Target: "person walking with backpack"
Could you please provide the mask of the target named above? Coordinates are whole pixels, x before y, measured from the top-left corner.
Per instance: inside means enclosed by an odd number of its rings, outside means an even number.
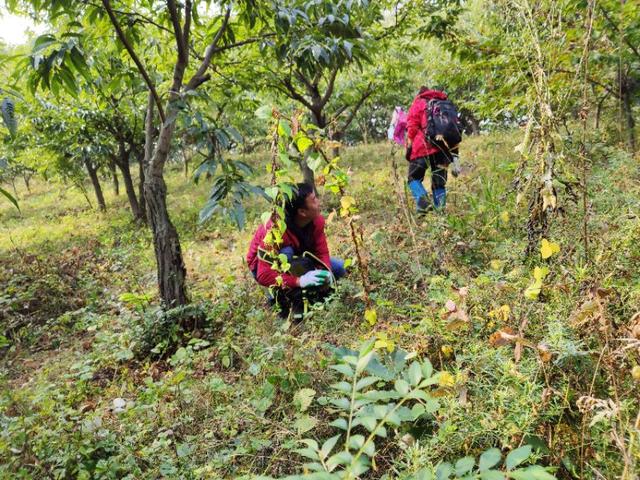
[[[428,88],[423,86],[413,101],[408,113],[407,124],[407,146],[405,158],[409,161],[408,178],[408,185],[412,195],[416,202],[418,213],[422,214],[433,208],[442,209],[446,203],[446,187],[449,164],[453,164],[452,173],[456,178],[460,172],[458,152],[458,145],[461,139],[459,121],[455,107],[443,91]],[[427,168],[431,169],[431,188],[433,199],[432,204],[423,183]]]

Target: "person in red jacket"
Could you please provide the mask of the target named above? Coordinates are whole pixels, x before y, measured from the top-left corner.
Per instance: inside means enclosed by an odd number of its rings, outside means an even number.
[[[427,126],[427,106],[430,99],[447,100],[447,95],[442,91],[429,89],[423,86],[413,101],[408,113],[407,124],[407,142],[406,159],[410,162],[408,172],[408,186],[416,202],[418,212],[423,213],[432,208],[428,193],[423,186],[423,182],[427,168],[431,168],[431,187],[433,198],[433,208],[444,208],[446,200],[446,189],[448,166],[453,163],[452,174],[456,177],[459,173],[458,146],[448,150],[428,142],[425,137],[425,133]]]
[[[319,300],[326,296],[331,279],[339,278],[345,275],[344,261],[330,255],[324,230],[325,220],[320,211],[320,202],[310,184],[302,183],[297,185],[293,196],[285,205],[285,220],[287,227],[280,244],[275,246],[265,244],[265,237],[273,225],[271,220],[259,226],[252,239],[246,259],[250,270],[259,284],[273,289],[282,315],[286,317],[291,309],[296,315],[303,312],[305,300]],[[279,254],[286,255],[291,267],[289,272],[279,272],[272,268],[272,260]]]

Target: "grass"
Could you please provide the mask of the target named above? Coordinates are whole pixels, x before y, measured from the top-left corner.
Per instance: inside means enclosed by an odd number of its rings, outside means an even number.
[[[402,184],[407,167],[399,152],[381,144],[345,148],[344,161],[352,170],[352,193],[357,201],[367,247],[377,320],[374,326],[365,321],[357,274],[341,281],[336,297],[299,326],[284,323],[265,307],[262,294],[248,273],[243,258],[265,202],[255,199],[247,203],[249,226],[238,232],[228,219],[218,218],[199,226],[197,213],[207,197],[207,181],[195,186],[176,169],[168,171],[169,210],[180,233],[192,298],[205,309],[208,321],[191,329],[182,348],[166,358],[137,358],[145,326],[159,325],[153,252],[149,231],[132,223],[124,194],[116,197],[105,184],[107,213],[89,208],[80,192],[36,181],[30,194],[19,189],[21,214],[4,202],[0,207],[0,279],[6,287],[0,298],[0,323],[8,340],[0,366],[0,478],[233,478],[260,474],[276,476],[301,471],[304,459],[291,452],[301,435],[323,439],[333,435],[324,406],[314,401],[308,412],[319,421],[309,433],[299,434],[294,396],[301,388],[312,388],[320,398],[335,378],[327,367],[333,356],[327,345],[354,347],[366,338],[377,337],[381,349],[401,348],[431,359],[435,367],[452,373],[454,385],[442,398],[438,412],[400,432],[379,449],[377,478],[385,474],[397,477],[494,446],[506,451],[525,443],[536,444],[541,462],[558,467],[559,478],[614,478],[638,463],[640,434],[636,422],[640,386],[629,373],[640,360],[640,351],[622,348],[634,313],[640,310],[640,229],[637,216],[640,206],[637,160],[617,149],[606,149],[594,156],[590,174],[589,221],[592,262],[585,262],[581,244],[581,207],[564,196],[549,235],[562,249],[548,260],[524,257],[526,206],[508,191],[518,160],[513,150],[517,135],[499,134],[466,139],[462,154],[465,171],[450,181],[446,214],[431,214],[410,227],[394,182],[391,156],[395,155]],[[331,254],[352,258],[348,227],[336,216],[327,226]],[[546,265],[550,270],[538,301],[527,300],[522,293],[533,281],[533,267]],[[516,361],[514,343],[496,344],[495,333],[517,331],[527,340]],[[468,322],[451,322],[448,300],[468,316]],[[585,407],[581,397],[612,401],[615,407]],[[323,197],[326,213],[337,206],[336,198]],[[407,434],[417,440],[411,446],[393,439]],[[265,164],[264,154],[246,159],[257,166]],[[113,408],[116,398],[127,402],[123,413]],[[565,175],[576,174],[568,164]]]

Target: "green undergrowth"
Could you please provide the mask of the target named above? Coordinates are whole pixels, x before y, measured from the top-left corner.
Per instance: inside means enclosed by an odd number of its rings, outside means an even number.
[[[352,190],[364,230],[375,315],[366,316],[357,273],[340,282],[334,297],[298,325],[281,321],[266,305],[264,294],[249,275],[243,260],[253,230],[267,204],[256,198],[247,204],[248,228],[238,232],[225,217],[198,225],[198,213],[207,196],[207,181],[194,186],[176,170],[169,173],[170,211],[181,236],[194,307],[165,313],[158,310],[153,252],[149,231],[131,222],[125,198],[106,191],[109,209],[104,215],[89,208],[81,193],[40,182],[30,193],[19,191],[21,213],[1,205],[0,266],[0,342],[0,478],[241,478],[301,475],[313,461],[300,450],[343,433],[333,422],[345,412],[328,401],[341,377],[333,367],[348,348],[357,351],[367,339],[380,359],[404,351],[422,365],[428,360],[440,377],[428,393],[436,402],[386,429],[386,437],[376,441],[366,478],[443,478],[446,463],[472,469],[474,460],[491,457],[504,476],[509,453],[530,444],[532,456],[521,465],[533,475],[547,468],[558,478],[630,478],[639,464],[639,384],[630,373],[640,360],[631,318],[640,310],[640,190],[636,158],[611,147],[595,151],[589,176],[588,261],[583,252],[582,198],[564,198],[546,240],[558,246],[547,259],[538,254],[526,259],[526,203],[509,190],[518,162],[513,133],[465,139],[462,176],[450,180],[447,213],[431,213],[408,224],[402,196],[394,186],[391,155],[395,156],[402,185],[407,167],[401,153],[384,144],[345,148],[344,161],[352,169]],[[323,195],[331,254],[353,259],[349,228],[338,215],[329,215],[338,202]],[[393,380],[380,378],[376,389],[393,392]],[[246,158],[262,172],[267,156]],[[353,435],[365,436],[364,426],[356,426]],[[546,272],[536,286],[536,269]]]

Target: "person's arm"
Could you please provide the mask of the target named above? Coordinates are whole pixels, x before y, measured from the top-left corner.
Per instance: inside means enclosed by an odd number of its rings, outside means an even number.
[[[314,235],[315,251],[313,252],[324,264],[327,269],[331,270],[330,255],[328,245],[324,228],[325,226],[325,219],[321,215],[318,219],[314,220]]]
[[[277,279],[280,275],[282,278],[282,286],[288,288],[295,288],[299,286],[299,278],[294,275],[286,273],[282,273],[272,269],[272,265],[261,259],[259,254],[258,259],[258,265],[256,278],[259,284],[266,287],[279,286]]]
[[[414,101],[411,106],[408,113],[407,120],[407,147],[411,147],[411,146],[416,135],[420,132],[422,111],[420,104],[420,101]]]

